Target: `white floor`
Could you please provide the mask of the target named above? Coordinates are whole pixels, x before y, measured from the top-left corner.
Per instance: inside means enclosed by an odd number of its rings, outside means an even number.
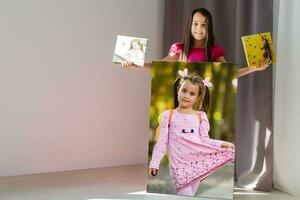
[[[185,199],[188,197],[183,197],[172,195],[161,195],[146,193],[146,182],[147,178],[145,168],[146,170],[146,165],[133,165],[131,166],[127,166],[87,170],[74,171],[43,174],[0,178],[0,200],[75,200],[120,199],[160,199],[164,200],[173,199]],[[288,195],[275,190],[269,193],[253,191],[246,191],[240,188],[234,188],[234,199],[243,200],[295,200],[300,198],[298,198]],[[189,199],[199,199],[197,198],[189,197]]]

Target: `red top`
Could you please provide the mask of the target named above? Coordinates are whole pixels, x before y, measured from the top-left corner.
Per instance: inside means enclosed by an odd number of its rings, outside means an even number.
[[[206,56],[206,52],[205,48],[190,48],[190,50],[187,57],[187,61],[194,62],[203,62],[207,61]],[[224,56],[224,50],[222,46],[217,44],[214,44],[211,49],[212,61],[217,61],[218,58],[222,56]],[[174,43],[171,47],[169,53],[169,55],[173,56],[176,55],[179,60],[180,55],[183,51],[184,46],[183,43],[177,42],[179,43]]]

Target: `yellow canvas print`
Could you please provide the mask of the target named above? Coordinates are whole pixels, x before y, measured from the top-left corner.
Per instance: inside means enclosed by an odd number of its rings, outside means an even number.
[[[262,33],[251,35],[244,36],[242,37],[242,41],[244,48],[246,58],[248,66],[251,67],[258,67],[263,63],[274,64],[275,62],[275,53],[273,48],[271,34],[270,32],[265,32],[267,33]]]

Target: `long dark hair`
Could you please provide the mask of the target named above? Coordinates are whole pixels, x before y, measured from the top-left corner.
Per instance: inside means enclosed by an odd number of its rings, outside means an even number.
[[[213,24],[212,16],[208,10],[204,8],[197,8],[192,11],[190,16],[185,35],[184,44],[184,49],[182,54],[181,55],[180,60],[183,61],[187,61],[187,57],[190,50],[190,48],[193,44],[193,37],[191,34],[191,29],[193,18],[195,13],[200,13],[205,17],[207,26],[206,46],[206,59],[208,62],[212,61],[211,54],[211,49],[214,44]]]
[[[204,95],[201,108],[199,110],[207,113],[210,103],[210,95],[209,88],[206,86],[204,86],[203,80],[200,76],[192,75],[188,75],[184,77],[178,77],[174,83],[174,108],[176,108],[179,106],[178,97],[178,92],[183,82],[187,80],[191,81],[192,84],[197,85],[199,86],[199,90],[198,97],[199,97],[204,94]]]

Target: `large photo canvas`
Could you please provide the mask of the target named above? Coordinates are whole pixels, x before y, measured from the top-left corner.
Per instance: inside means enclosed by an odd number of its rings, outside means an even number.
[[[152,77],[151,96],[150,119],[150,132],[148,154],[148,167],[147,192],[154,193],[229,199],[233,199],[234,165],[235,150],[234,147],[234,138],[235,132],[234,128],[235,120],[237,83],[237,70],[235,64],[227,63],[170,62],[161,61],[156,61],[152,63]],[[186,108],[193,104],[193,111],[189,113],[184,113]]]

